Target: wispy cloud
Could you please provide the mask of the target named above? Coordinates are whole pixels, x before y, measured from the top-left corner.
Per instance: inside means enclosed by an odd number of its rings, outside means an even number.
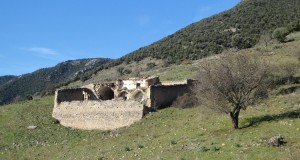
[[[57,52],[54,50],[49,48],[39,47],[32,47],[30,48],[26,48],[24,49],[23,47],[23,51],[24,50],[40,54],[47,55],[57,55]]]
[[[28,54],[30,54],[32,56],[38,57],[50,60],[59,61],[61,61],[69,58],[65,56],[58,52],[54,49],[43,47],[21,47],[23,48],[18,48],[19,50],[24,51],[26,51],[23,53]]]

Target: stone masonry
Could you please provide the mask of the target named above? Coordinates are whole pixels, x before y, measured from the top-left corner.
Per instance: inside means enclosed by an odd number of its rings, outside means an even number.
[[[93,84],[86,85],[81,88],[57,90],[55,94],[54,107],[52,116],[58,120],[59,120],[61,125],[74,128],[83,129],[91,129],[110,130],[128,126],[140,120],[148,111],[155,110],[171,105],[174,100],[179,96],[190,91],[190,87],[194,86],[192,80],[188,80],[181,82],[160,82],[159,77],[146,77],[144,78],[133,78],[126,80],[119,80],[113,83]]]
[[[141,119],[143,115],[143,105],[140,103],[135,101],[113,100],[106,101],[83,101],[63,102],[59,105],[54,108],[53,113],[53,117],[60,120],[61,125],[74,128],[83,129],[90,129],[111,130],[116,129],[121,127],[128,126]]]

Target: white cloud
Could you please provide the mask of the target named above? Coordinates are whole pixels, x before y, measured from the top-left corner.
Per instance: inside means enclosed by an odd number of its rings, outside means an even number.
[[[55,55],[58,53],[54,50],[49,48],[39,47],[30,47],[32,48],[23,49],[25,50],[36,53],[46,55]]]
[[[62,55],[55,50],[50,48],[42,47],[22,47],[18,48],[19,50],[24,51],[25,51],[25,54],[31,54],[29,55],[45,59],[56,61],[61,61],[69,58],[67,57],[66,57],[63,55]]]

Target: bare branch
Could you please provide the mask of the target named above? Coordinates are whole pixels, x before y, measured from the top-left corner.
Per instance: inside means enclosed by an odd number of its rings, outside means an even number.
[[[265,62],[261,60],[258,56],[254,55],[246,54],[228,53],[223,55],[218,59],[214,61],[210,61],[209,63],[203,64],[202,69],[197,76],[199,83],[195,89],[198,94],[200,98],[210,101],[215,105],[212,108],[225,113],[230,113],[231,116],[237,116],[237,119],[239,113],[241,109],[246,109],[248,105],[253,103],[260,98],[260,95],[257,95],[257,91],[263,86],[265,85],[264,81],[267,76],[267,66]],[[239,120],[233,120],[233,122],[237,122]]]

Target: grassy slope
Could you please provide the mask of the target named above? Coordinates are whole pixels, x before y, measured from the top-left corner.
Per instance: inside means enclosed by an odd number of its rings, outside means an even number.
[[[168,67],[164,67],[162,61],[152,58],[147,58],[139,62],[132,62],[129,64],[124,63],[119,66],[112,67],[108,69],[101,70],[97,74],[92,76],[92,78],[84,82],[80,81],[75,82],[70,84],[69,87],[74,87],[83,86],[84,84],[114,81],[118,79],[125,79],[131,77],[136,77],[136,70],[140,71],[139,72],[140,76],[154,75],[159,76],[162,81],[170,81],[183,80],[189,78],[193,78],[195,73],[199,68],[201,62],[213,58],[211,57],[193,61],[188,61],[188,60],[183,63],[179,65],[174,64]],[[270,45],[267,52],[263,51],[257,51],[257,48],[264,48],[259,45],[254,48],[240,51],[242,52],[261,52],[262,57],[266,59],[272,63],[277,65],[280,69],[280,65],[284,65],[288,63],[288,64],[297,65],[298,61],[293,52],[300,48],[300,32],[291,34],[291,36],[295,37],[296,41],[285,44],[278,44],[274,42]],[[122,67],[126,69],[130,69],[133,71],[131,74],[120,76],[117,72],[117,67]],[[156,66],[150,70],[146,67],[148,63],[155,63]],[[297,72],[300,77],[300,67]]]
[[[201,107],[190,109],[185,109],[169,108],[147,115],[144,119],[130,127],[111,132],[93,131],[82,131],[62,127],[52,121],[51,114],[53,103],[53,97],[48,97],[38,100],[14,104],[0,108],[0,139],[0,159],[95,159],[103,157],[111,159],[124,157],[124,159],[178,159],[182,158],[189,159],[263,159],[281,159],[300,158],[300,140],[299,136],[300,128],[300,105],[299,93],[283,96],[273,97],[262,104],[250,108],[241,114],[241,127],[246,127],[239,130],[232,130],[227,116],[209,112]],[[281,133],[286,139],[288,143],[283,147],[278,148],[274,147],[269,147],[266,143],[267,138]],[[30,130],[25,127],[36,124],[38,128],[34,130]]]
[[[201,107],[183,110],[172,107],[149,114],[139,122],[130,127],[108,132],[98,131],[84,131],[66,128],[56,124],[51,117],[53,105],[53,97],[46,97],[39,100],[27,101],[8,105],[0,108],[0,159],[99,159],[103,158],[114,159],[221,159],[300,159],[300,139],[299,135],[300,131],[300,91],[291,94],[278,96],[272,96],[267,100],[260,104],[248,108],[246,112],[241,112],[240,126],[244,129],[236,130],[232,130],[230,126],[230,121],[227,115],[218,114]],[[271,47],[278,48],[261,55],[272,62],[278,64],[291,63],[300,64],[292,53],[293,49],[299,46],[299,41],[289,43],[271,46]],[[192,63],[180,66],[169,66],[162,74],[165,80],[169,80],[176,79],[176,75],[186,75],[191,76],[192,72],[191,69],[197,67],[201,61],[196,61]],[[278,134],[284,135],[288,143],[285,146],[277,148],[268,146],[266,142],[269,138]],[[37,125],[38,129],[30,130],[26,128],[31,125]],[[299,66],[297,73],[299,76]],[[160,72],[160,68],[155,69]]]

